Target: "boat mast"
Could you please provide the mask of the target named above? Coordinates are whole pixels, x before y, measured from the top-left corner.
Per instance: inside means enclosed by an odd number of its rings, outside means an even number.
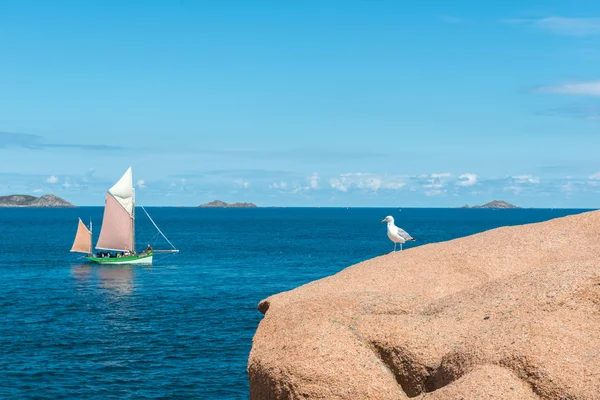
[[[92,241],[93,237],[92,232],[92,220],[90,216],[90,219],[90,250],[90,256],[94,255],[93,254],[92,249]]]
[[[135,248],[135,188],[132,188],[133,193],[132,200],[132,217],[131,215],[132,221],[132,253],[136,255]]]

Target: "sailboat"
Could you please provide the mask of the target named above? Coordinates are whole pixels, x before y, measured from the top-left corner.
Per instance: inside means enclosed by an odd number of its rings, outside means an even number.
[[[179,252],[165,236],[144,208],[141,207],[161,236],[171,245],[172,249],[158,250],[152,249],[149,245],[146,250],[138,253],[135,249],[135,204],[132,171],[130,167],[116,184],[107,191],[102,224],[98,240],[95,249],[102,250],[94,255],[92,251],[92,224],[91,220],[89,228],[79,219],[78,227],[71,251],[86,254],[85,260],[101,264],[152,264],[153,253],[175,253]]]

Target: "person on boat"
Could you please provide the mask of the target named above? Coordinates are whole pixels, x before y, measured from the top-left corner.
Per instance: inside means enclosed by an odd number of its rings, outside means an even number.
[[[148,253],[152,251],[152,248],[150,244],[148,244],[146,251]]]

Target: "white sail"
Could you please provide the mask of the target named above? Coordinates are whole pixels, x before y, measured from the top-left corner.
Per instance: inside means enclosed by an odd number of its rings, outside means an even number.
[[[130,216],[133,216],[134,202],[134,198],[132,173],[131,166],[120,179],[116,184],[109,189],[109,193],[123,206]]]

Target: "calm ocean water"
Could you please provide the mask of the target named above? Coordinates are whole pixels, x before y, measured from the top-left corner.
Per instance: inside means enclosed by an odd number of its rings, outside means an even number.
[[[159,226],[182,253],[156,261],[152,267],[96,266],[82,263],[78,256],[69,252],[79,215],[85,221],[94,219],[94,244],[98,234],[102,215],[101,207],[82,207],[75,209],[0,209],[1,254],[0,259],[0,398],[80,398],[95,399],[128,398],[242,399],[248,397],[248,384],[245,369],[253,335],[262,315],[256,310],[257,302],[268,296],[335,273],[352,264],[391,251],[393,244],[387,239],[385,227],[380,221],[387,215],[394,215],[397,223],[419,240],[407,247],[465,236],[495,227],[541,221],[584,211],[568,210],[360,209],[303,209],[297,208],[251,209],[147,208]],[[137,243],[143,248],[155,234],[148,221],[140,216]]]

